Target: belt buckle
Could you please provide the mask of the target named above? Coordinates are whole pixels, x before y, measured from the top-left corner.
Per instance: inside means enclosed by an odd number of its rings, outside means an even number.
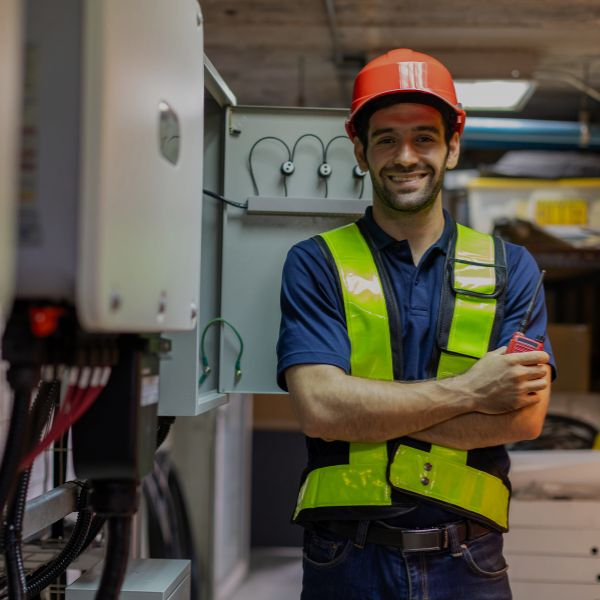
[[[427,529],[405,530],[404,532],[404,536],[414,536],[418,540],[419,537],[424,537],[428,535],[435,535],[437,538],[437,544],[428,546],[416,544],[414,547],[408,547],[403,544],[402,550],[405,552],[417,552],[441,550],[448,547],[448,529],[445,527],[436,527]]]

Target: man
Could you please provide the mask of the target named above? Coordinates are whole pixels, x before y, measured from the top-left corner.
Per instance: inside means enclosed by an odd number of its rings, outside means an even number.
[[[305,526],[303,600],[383,600],[400,598],[440,600],[510,599],[511,595],[502,550],[502,533],[508,528],[509,460],[503,444],[539,436],[548,405],[552,362],[547,351],[507,354],[506,347],[531,301],[540,272],[527,250],[455,224],[441,206],[444,171],[457,165],[465,115],[457,101],[451,75],[441,63],[427,55],[400,48],[370,62],[357,76],[347,131],[353,141],[358,165],[371,174],[374,204],[358,222],[297,244],[288,254],[282,281],[282,320],[278,350],[278,383],[290,392],[306,437],[309,456],[293,520]],[[540,293],[527,334],[532,337],[545,335],[546,313]]]

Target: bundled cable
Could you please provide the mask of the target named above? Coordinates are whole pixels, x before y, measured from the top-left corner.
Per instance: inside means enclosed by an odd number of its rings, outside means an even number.
[[[28,599],[37,594],[66,572],[68,567],[88,546],[98,533],[97,527],[104,525],[104,519],[97,517],[92,518],[92,513],[88,506],[88,499],[89,485],[85,482],[78,482],[81,488],[77,503],[78,516],[68,541],[62,551],[53,560],[34,571],[26,580],[26,593]],[[92,532],[94,537],[89,537]]]
[[[11,367],[8,372],[8,379],[14,393],[13,407],[0,471],[0,514],[2,514],[6,505],[11,499],[16,483],[19,470],[19,463],[24,453],[27,449],[27,444],[30,439],[30,407],[32,391],[38,382],[39,376],[37,369],[15,367]]]
[[[22,531],[27,495],[31,472],[31,466],[20,474],[14,496],[9,504],[3,528],[3,536],[2,543],[5,559],[8,597],[15,600],[24,600],[26,596],[26,589],[27,585],[22,554]],[[45,424],[50,418],[54,401],[54,392],[59,389],[57,381],[41,382],[38,393],[31,407],[29,422],[33,440],[38,439]]]
[[[106,385],[110,376],[111,369],[107,367],[103,368],[98,367],[93,369],[85,367],[80,371],[76,368],[72,369],[69,378],[69,385],[59,412],[55,417],[50,429],[38,444],[21,460],[19,467],[22,471],[29,467],[38,455],[42,453],[47,447],[65,434],[75,422],[79,420],[89,409],[97,399]]]
[[[7,512],[7,519],[4,526],[3,539],[8,596],[12,600],[26,600],[26,582],[22,551],[22,529],[27,492],[29,484],[31,468],[20,474],[15,495]]]

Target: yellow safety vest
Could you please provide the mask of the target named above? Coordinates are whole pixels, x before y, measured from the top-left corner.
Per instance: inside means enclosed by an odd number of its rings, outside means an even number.
[[[387,443],[349,443],[349,463],[315,468],[309,472],[300,489],[294,520],[309,520],[314,509],[345,507],[392,507],[392,489],[432,501],[448,509],[485,522],[499,530],[507,530],[510,491],[502,479],[485,471],[467,465],[468,452],[432,444],[429,452],[404,443],[411,438],[400,438],[390,459]],[[504,292],[506,275],[503,244],[497,239],[457,224],[445,271],[449,277],[438,320],[440,355],[437,371],[437,378],[457,375],[467,370],[488,351],[497,315],[498,300]],[[390,325],[388,307],[383,278],[388,276],[378,270],[378,260],[358,224],[351,224],[320,235],[325,244],[338,272],[351,348],[351,375],[380,380],[395,380]]]

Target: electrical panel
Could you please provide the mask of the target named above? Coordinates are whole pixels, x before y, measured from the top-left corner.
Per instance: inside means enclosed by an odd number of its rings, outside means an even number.
[[[199,308],[200,229],[202,200],[203,79],[203,22],[197,0],[103,0],[57,0],[51,3],[30,0],[27,9],[27,57],[26,89],[31,90],[25,124],[31,136],[23,140],[33,165],[28,178],[22,177],[21,195],[29,198],[20,208],[17,296],[23,298],[41,298],[75,303],[81,323],[89,331],[130,332],[188,330],[195,325]]]
[[[19,155],[20,103],[22,84],[22,55],[21,51],[22,41],[22,0],[4,0],[0,5],[0,181],[0,335],[2,331],[2,325],[11,302],[14,283],[14,247],[15,243],[17,188],[17,170]]]
[[[229,108],[225,136],[224,183],[223,194],[228,203],[224,214],[221,303],[221,317],[233,326],[223,326],[221,334],[219,389],[224,392],[281,393],[276,383],[276,348],[280,318],[279,298],[282,267],[289,249],[297,242],[329,229],[354,221],[362,215],[371,200],[372,191],[369,177],[357,168],[352,143],[343,130],[347,111],[332,109],[292,109],[238,106]]]

